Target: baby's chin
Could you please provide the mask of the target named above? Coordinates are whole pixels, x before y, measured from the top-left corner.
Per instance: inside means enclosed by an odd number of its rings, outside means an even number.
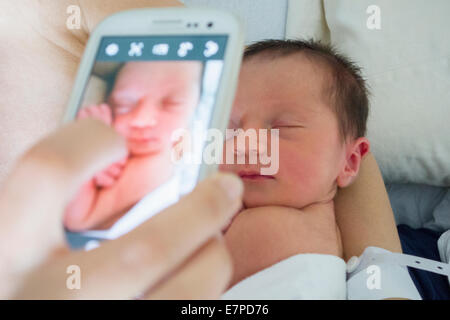
[[[163,149],[162,146],[155,144],[140,144],[132,143],[128,142],[129,155],[133,156],[137,156],[135,157],[142,156],[147,156],[156,155],[162,152]]]
[[[278,206],[295,208],[297,209],[301,209],[315,202],[313,200],[307,199],[303,197],[295,196],[289,196],[289,192],[268,192],[264,193],[258,192],[251,190],[246,190],[244,193],[243,202],[244,208],[248,209],[269,206]]]
[[[247,196],[244,196],[243,201],[244,208],[247,209],[262,207],[271,206],[286,206],[290,207],[299,208],[299,204],[297,203],[289,202],[274,198],[270,196],[260,196],[251,195]]]

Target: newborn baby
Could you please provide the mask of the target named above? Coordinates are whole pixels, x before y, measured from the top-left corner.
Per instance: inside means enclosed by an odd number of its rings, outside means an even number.
[[[242,210],[237,214],[225,232],[224,237],[233,257],[234,273],[230,287],[256,273],[294,255],[302,253],[318,253],[343,257],[339,230],[336,223],[333,202],[337,189],[348,186],[356,178],[362,158],[369,150],[369,141],[364,137],[368,112],[367,90],[358,69],[344,57],[335,53],[333,49],[315,42],[269,40],[254,44],[246,49],[236,97],[232,111],[229,127],[235,129],[279,129],[279,155],[279,171],[272,175],[262,175],[260,161],[256,164],[241,164],[223,164],[221,170],[235,173],[241,177],[245,186]],[[237,150],[235,136],[225,142],[224,149],[234,148],[235,153],[244,153],[248,159],[249,149]],[[270,146],[257,151],[259,155],[271,149]]]
[[[130,62],[125,64],[117,74],[114,85],[106,103],[82,108],[79,113],[78,118],[94,117],[113,127],[126,138],[129,156],[99,173],[84,185],[67,208],[64,218],[64,226],[71,231],[82,231],[90,229],[107,229],[143,197],[166,181],[173,175],[174,165],[172,154],[175,143],[171,141],[173,132],[180,128],[185,128],[199,101],[202,66],[201,61],[160,61],[156,62]]]

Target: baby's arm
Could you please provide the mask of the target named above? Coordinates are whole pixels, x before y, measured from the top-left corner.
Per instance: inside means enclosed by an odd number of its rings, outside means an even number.
[[[375,159],[373,155],[369,153],[362,162],[360,172],[358,177],[354,184],[347,188],[339,190],[335,199],[337,223],[342,232],[342,240],[344,251],[344,256],[346,260],[353,256],[360,256],[366,248],[370,246],[377,247],[398,253],[402,253],[402,249],[393,213],[382,176]],[[393,300],[402,300],[402,298],[390,298]]]
[[[105,215],[98,215],[96,209],[99,196],[102,188],[111,188],[120,177],[124,168],[127,158],[113,164],[104,170],[98,173],[91,179],[81,187],[75,198],[69,203],[64,216],[64,226],[73,231],[83,231],[95,227],[105,219]],[[78,119],[93,118],[103,122],[111,127],[112,121],[112,113],[110,107],[106,104],[99,105],[92,105],[81,109],[77,117]]]
[[[91,212],[97,196],[96,188],[94,180],[90,179],[89,181],[84,184],[78,192],[74,199],[69,203],[64,214],[63,220],[63,224],[68,230],[74,232],[88,230],[86,220]]]
[[[82,186],[74,200],[71,201],[67,207],[64,217],[64,226],[69,230],[73,232],[85,231],[92,229],[101,229],[109,226],[112,218],[118,213],[116,204],[117,194],[116,192],[105,192],[113,189],[115,187],[99,189],[96,184],[95,179],[90,179],[86,184]],[[105,225],[106,222],[108,226]]]
[[[332,203],[312,205],[302,210],[292,208],[271,206],[244,210],[237,216],[225,234],[225,239],[233,259],[234,273],[230,286],[257,272],[291,256],[302,253],[316,253],[336,255],[342,257],[342,252],[339,231],[336,225]]]

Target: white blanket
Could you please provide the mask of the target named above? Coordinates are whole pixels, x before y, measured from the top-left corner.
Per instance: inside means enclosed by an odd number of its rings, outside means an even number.
[[[262,300],[269,299],[274,300],[278,299],[289,300],[339,300],[346,299],[346,264],[343,259],[331,255],[317,254],[298,254],[277,263],[239,282],[221,296],[223,300]]]
[[[450,263],[450,230],[447,231],[441,235],[438,241],[438,248],[440,256],[442,262]],[[450,277],[448,277],[449,281],[449,285],[450,283]]]

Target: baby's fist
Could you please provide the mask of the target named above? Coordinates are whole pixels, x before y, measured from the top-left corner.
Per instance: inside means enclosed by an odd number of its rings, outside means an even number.
[[[80,119],[91,118],[99,120],[110,126],[111,126],[112,122],[112,113],[111,109],[107,104],[103,103],[99,105],[93,105],[85,107],[82,108],[79,112],[77,118]]]
[[[122,160],[111,165],[106,169],[94,176],[94,181],[97,187],[102,187],[104,188],[113,186],[115,182],[119,179],[126,163],[127,159],[126,158]]]

